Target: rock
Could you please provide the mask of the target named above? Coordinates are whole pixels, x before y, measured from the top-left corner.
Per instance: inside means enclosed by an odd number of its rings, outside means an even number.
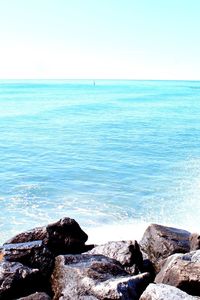
[[[196,296],[200,296],[200,249],[192,252],[184,254],[175,254],[171,256],[165,260],[160,272],[156,275],[155,282],[158,283],[162,283],[171,285],[181,289],[189,294]]]
[[[20,243],[29,242],[37,240],[42,240],[44,244],[48,247],[50,251],[56,255],[60,254],[77,253],[81,253],[90,250],[94,245],[90,245],[86,246],[85,243],[88,238],[87,234],[82,230],[77,222],[73,219],[68,218],[64,218],[55,223],[50,224],[45,227],[38,227],[23,233],[17,235],[9,240],[4,244]]]
[[[138,274],[138,271],[142,269],[143,267],[143,259],[141,251],[137,241],[117,241],[115,242],[109,242],[103,245],[97,246],[87,253],[90,254],[99,254],[115,259],[121,263],[125,268],[129,268],[133,267],[134,264],[136,269],[134,273]]]
[[[159,264],[161,260],[175,253],[184,253],[189,252],[190,247],[189,242],[190,232],[180,229],[173,228],[155,224],[151,224],[146,230],[140,243],[141,250],[145,252],[154,265],[157,271],[161,270],[160,269]]]
[[[189,238],[190,244],[190,251],[192,251],[200,249],[200,234],[196,233],[192,233],[190,236],[190,240]]]
[[[43,227],[37,227],[35,228],[22,233],[18,234],[7,241],[6,242],[5,244],[21,243],[25,243],[28,242],[41,240],[45,243],[46,243],[47,235],[46,227],[45,226]]]
[[[42,292],[37,292],[28,296],[23,297],[16,300],[51,300],[51,299],[46,293]]]
[[[52,289],[54,293],[54,300],[70,300],[72,299],[77,300],[90,299],[97,300],[110,299],[108,300],[117,299],[124,299],[128,300],[130,299],[134,300],[139,299],[139,297],[142,292],[150,282],[150,275],[146,273],[135,276],[131,276],[126,272],[118,261],[101,255],[95,255],[84,254],[80,255],[71,255],[59,256],[56,258],[55,267],[51,279],[52,285]]]
[[[63,218],[57,222],[49,225],[46,227],[47,233],[47,245],[50,250],[54,253],[59,254],[65,254],[69,253],[72,254],[81,253],[88,250],[89,249],[85,247],[85,242],[87,241],[88,237],[86,233],[82,230],[77,222],[73,219],[67,218]]]
[[[153,266],[151,262],[147,259],[143,260],[143,256],[140,250],[140,248],[137,242],[137,241],[116,241],[112,242],[109,242],[105,244],[94,247],[91,251],[87,252],[89,254],[99,254],[115,259],[120,262],[128,273],[132,275],[136,275],[140,272],[143,273],[147,272],[151,274],[152,280],[154,280],[155,276],[155,271]]]
[[[20,297],[31,293],[35,291],[34,289],[38,287],[38,276],[39,270],[37,269],[30,269],[29,267],[23,266],[21,263],[15,262],[0,261],[0,299],[5,300],[16,299],[16,297]]]
[[[34,241],[32,242],[22,243],[10,244],[6,244],[2,247],[0,249],[0,256],[2,255],[5,261],[6,260],[12,262],[19,262],[29,267],[39,269],[42,275],[42,276],[46,277],[50,276],[51,273],[53,268],[54,262],[54,257],[50,251],[44,246],[42,241]]]
[[[151,281],[151,277],[149,273],[142,273],[142,274],[134,276],[130,279],[127,281],[120,280],[120,284],[119,282],[117,286],[117,291],[119,292],[120,296],[119,300],[120,299],[127,300],[138,300],[140,296],[145,289],[149,284]]]
[[[150,284],[143,293],[140,298],[140,300],[184,300],[193,300],[200,299],[199,297],[194,297],[186,293],[175,287],[169,285],[161,284]]]
[[[143,265],[141,271],[142,273],[147,272],[151,275],[151,278],[153,282],[156,274],[155,269],[152,263],[149,259],[144,259],[143,261]]]

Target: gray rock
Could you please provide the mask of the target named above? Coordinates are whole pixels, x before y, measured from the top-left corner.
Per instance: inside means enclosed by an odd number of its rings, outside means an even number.
[[[81,253],[91,249],[94,246],[86,246],[85,243],[88,238],[87,234],[82,230],[77,222],[73,219],[67,218],[63,218],[57,222],[50,224],[45,227],[38,227],[33,229],[17,235],[9,240],[4,244],[20,243],[29,242],[38,240],[42,240],[44,244],[48,247],[50,251],[56,255],[60,254],[75,253]]]
[[[52,289],[54,293],[54,300],[79,300],[88,299],[99,300],[108,299],[110,300],[115,299],[134,300],[139,299],[139,297],[150,281],[150,277],[148,273],[135,276],[131,276],[125,271],[120,263],[113,259],[100,255],[95,255],[83,254],[81,255],[71,255],[59,256],[56,258],[55,267],[51,279],[52,285]]]
[[[19,297],[34,292],[34,290],[38,285],[38,276],[39,270],[37,269],[30,269],[29,267],[23,266],[21,263],[15,262],[0,261],[0,298],[1,300],[5,300],[16,299],[16,297]]]
[[[192,251],[200,249],[200,234],[196,233],[192,233],[190,236],[190,240],[189,238],[190,244],[190,251]]]
[[[175,254],[167,258],[164,262],[160,272],[156,275],[155,282],[158,283],[162,283],[171,285],[181,289],[189,294],[196,296],[200,296],[200,250],[199,250],[184,254]]]
[[[161,284],[150,284],[143,293],[140,298],[140,300],[195,300],[200,299],[199,297],[196,297],[189,295],[186,293],[175,287],[169,285]]]
[[[10,244],[6,244],[2,247],[0,249],[0,256],[2,255],[5,261],[6,260],[12,262],[19,262],[29,267],[39,269],[43,276],[48,276],[51,274],[53,267],[54,261],[54,257],[50,251],[44,246],[42,241],[34,241],[32,242],[22,243]]]
[[[46,293],[42,292],[37,292],[28,296],[23,297],[16,300],[51,300],[51,299]]]
[[[140,271],[140,273],[144,273],[147,272],[151,274],[152,281],[154,280],[155,276],[155,271],[153,266],[151,262],[147,259],[143,260],[143,256],[137,241],[116,241],[112,242],[109,242],[105,244],[94,247],[91,251],[87,252],[89,254],[100,254],[118,260],[123,266],[128,273],[132,275],[137,275]]]
[[[109,242],[103,245],[101,245],[97,246],[87,253],[90,254],[99,254],[115,259],[121,263],[126,269],[127,271],[131,270],[130,273],[138,274],[138,270],[140,272],[143,267],[143,259],[141,251],[137,241],[116,241],[112,242]],[[134,272],[131,271],[134,270]],[[133,267],[134,264],[134,269]]]
[[[184,253],[189,252],[190,247],[189,242],[190,232],[180,229],[154,224],[151,224],[146,230],[140,243],[141,250],[146,253],[148,257],[154,265],[157,271],[159,271],[160,267],[159,265],[160,261],[169,256],[175,253]]]

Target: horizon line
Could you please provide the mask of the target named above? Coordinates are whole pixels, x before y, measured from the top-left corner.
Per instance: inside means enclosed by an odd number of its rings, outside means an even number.
[[[14,81],[14,80],[18,81],[18,80],[20,81],[25,80],[23,81],[36,80],[41,80],[57,81],[55,80],[62,81],[70,81],[68,80],[77,81],[115,81],[200,81],[200,79],[147,79],[123,78],[0,78],[0,81]]]

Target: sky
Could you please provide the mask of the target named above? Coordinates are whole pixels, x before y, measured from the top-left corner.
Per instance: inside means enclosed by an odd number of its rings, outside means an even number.
[[[194,0],[0,0],[0,79],[161,79],[200,80],[200,0]]]

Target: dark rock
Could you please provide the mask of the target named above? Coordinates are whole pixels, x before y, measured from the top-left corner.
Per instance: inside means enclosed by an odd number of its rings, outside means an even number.
[[[189,295],[186,293],[175,287],[169,285],[161,284],[150,284],[143,293],[140,298],[140,300],[195,300],[200,299],[199,297],[196,297]]]
[[[196,233],[192,233],[190,236],[190,240],[189,238],[190,244],[190,251],[192,251],[200,249],[200,234]]]
[[[49,225],[46,227],[48,239],[47,245],[52,252],[59,254],[76,253],[80,253],[85,251],[85,242],[87,241],[88,237],[86,233],[82,230],[77,222],[73,219],[67,218],[63,218],[57,222]]]
[[[28,296],[23,297],[16,300],[51,300],[51,299],[46,293],[42,292],[37,292]]]
[[[151,260],[155,267],[158,272],[160,268],[159,264],[161,260],[175,253],[184,253],[189,252],[190,247],[189,242],[190,232],[180,229],[173,228],[155,224],[151,224],[146,230],[140,243],[141,250],[147,254],[149,259]]]
[[[32,268],[36,268],[40,270],[41,274],[45,277],[50,275],[52,271],[54,262],[54,257],[50,251],[44,246],[42,241],[35,241],[31,242],[23,243],[10,244],[6,244],[2,247],[0,249],[0,255],[2,255],[5,261],[6,260],[12,262],[18,262],[22,263],[22,264]]]
[[[12,262],[2,261],[0,264],[0,299],[2,300],[6,300],[15,299],[22,296],[29,294],[35,291],[35,288],[37,288],[39,283],[38,282],[38,276],[39,270],[37,269],[31,269],[28,267],[24,266],[20,263],[16,262]]]
[[[115,299],[134,300],[139,299],[139,297],[142,292],[150,282],[150,275],[146,273],[135,276],[131,276],[126,272],[118,261],[101,255],[95,255],[83,254],[81,255],[71,255],[59,256],[56,258],[55,267],[52,276],[52,289],[54,293],[54,300],[62,299],[63,300],[78,299],[82,300],[84,299],[99,300],[108,299],[110,300]]]
[[[132,277],[132,278],[127,281],[123,281],[123,279],[117,286],[117,290],[121,296],[120,299],[125,300],[138,300],[140,296],[149,284],[151,281],[151,277],[149,273],[144,273],[137,275]]]
[[[88,252],[94,248],[96,246],[93,244],[88,244],[84,245],[84,250],[83,248],[84,252],[87,252]],[[73,253],[75,254],[79,254],[84,253],[82,252],[80,253]],[[70,254],[70,253],[69,252],[69,254]]]
[[[86,251],[92,248],[94,246],[86,246],[85,243],[88,237],[86,233],[81,229],[79,225],[75,220],[68,218],[64,218],[55,223],[50,224],[45,227],[39,227],[17,235],[4,244],[13,243],[21,243],[33,241],[38,240],[42,240],[44,244],[48,247],[50,251],[56,255],[60,254],[77,253],[81,253]]]
[[[154,281],[154,279],[156,275],[155,269],[153,264],[152,263],[149,259],[144,259],[143,261],[143,265],[141,269],[141,273],[143,273],[148,272],[151,276],[152,281]]]
[[[184,254],[175,254],[169,257],[165,260],[161,270],[157,275],[155,279],[155,283],[162,283],[171,285],[181,289],[189,294],[196,296],[200,296],[200,250],[199,250]]]
[[[143,259],[141,251],[140,253],[140,248],[137,242],[137,241],[116,241],[112,242],[109,242],[103,245],[101,245],[97,246],[87,253],[90,254],[99,254],[115,259],[121,263],[126,269],[128,271],[132,274],[138,274],[141,270],[143,267]],[[133,266],[134,264],[134,268],[132,268]],[[129,270],[134,270],[134,273],[133,271]]]

